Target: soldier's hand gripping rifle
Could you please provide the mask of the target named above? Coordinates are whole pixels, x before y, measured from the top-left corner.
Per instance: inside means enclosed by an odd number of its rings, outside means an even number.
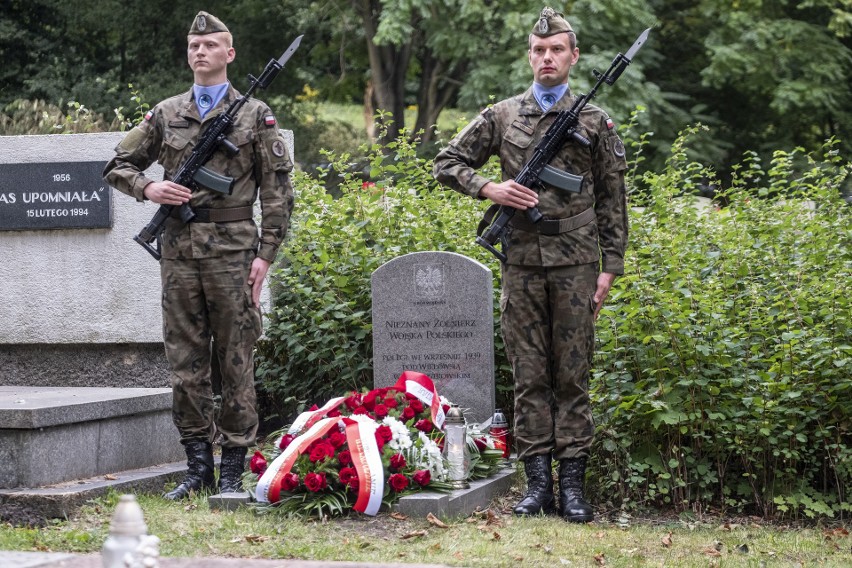
[[[244,94],[231,103],[227,109],[214,120],[199,139],[196,146],[171,179],[175,183],[192,189],[200,185],[221,193],[231,195],[234,179],[214,172],[203,166],[220,147],[230,157],[236,156],[240,149],[226,138],[240,110],[258,88],[264,89],[269,86],[299,46],[303,36],[299,35],[278,60],[271,59],[259,77],[249,76],[250,86]],[[165,223],[177,206],[162,204],[151,220],[134,239],[158,261],[161,257],[160,237],[164,229]],[[179,207],[180,218],[185,223],[191,222],[195,214],[187,202]],[[151,244],[156,240],[156,248]]]
[[[591,142],[577,131],[580,114],[588,102],[594,98],[600,85],[604,82],[610,86],[618,79],[647,39],[650,27],[642,32],[626,54],[619,53],[614,59],[609,69],[603,75],[595,69],[593,73],[597,81],[588,94],[578,96],[570,109],[559,111],[556,118],[534,150],[533,155],[515,178],[516,182],[528,188],[534,188],[544,182],[564,190],[576,193],[581,191],[583,178],[548,165],[562,146],[569,138],[585,147],[591,146]],[[491,252],[502,262],[506,262],[508,224],[517,210],[508,206],[501,206],[492,217],[488,212],[480,225],[476,242]],[[527,218],[534,223],[538,223],[543,217],[537,207],[526,209]],[[500,242],[504,252],[498,251],[495,245]]]

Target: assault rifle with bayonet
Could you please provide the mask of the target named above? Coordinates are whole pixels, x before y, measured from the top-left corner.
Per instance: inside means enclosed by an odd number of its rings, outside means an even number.
[[[217,173],[203,166],[212,158],[215,152],[220,149],[233,159],[238,153],[240,149],[226,138],[235,122],[238,112],[258,88],[264,89],[269,86],[299,46],[303,36],[299,35],[278,60],[271,59],[259,77],[249,76],[250,86],[242,96],[233,101],[223,113],[217,116],[201,136],[188,158],[184,161],[171,179],[174,183],[193,189],[202,186],[229,196],[233,189],[234,179]],[[161,257],[161,247],[160,240],[166,221],[178,206],[170,205],[161,205],[151,221],[133,239],[138,243],[158,261]],[[180,220],[185,223],[191,222],[197,216],[187,202],[179,207]],[[156,239],[156,249],[152,244]]]
[[[630,63],[647,39],[650,32],[650,27],[642,32],[626,54],[619,53],[614,59],[609,69],[603,75],[596,69],[592,71],[597,81],[587,95],[578,95],[570,109],[559,111],[556,118],[534,150],[532,157],[523,167],[515,179],[518,184],[533,189],[545,183],[566,191],[577,193],[581,191],[583,178],[548,165],[565,142],[572,140],[584,147],[589,147],[592,142],[577,131],[580,115],[585,107],[595,96],[602,83],[613,85]],[[505,252],[508,247],[507,239],[510,222],[517,210],[508,206],[499,206],[497,209],[491,207],[478,227],[476,242],[488,250],[504,263],[507,259]],[[539,222],[544,218],[536,206],[526,210],[527,219],[534,224]],[[500,241],[503,252],[499,251],[495,245]]]

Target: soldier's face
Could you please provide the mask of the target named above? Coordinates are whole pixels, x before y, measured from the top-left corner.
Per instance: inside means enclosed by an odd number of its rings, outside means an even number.
[[[535,81],[544,86],[557,86],[567,82],[570,69],[577,61],[579,57],[579,48],[571,48],[569,33],[560,33],[547,37],[530,36],[529,61],[534,74]]]
[[[195,76],[196,83],[203,85],[218,84],[227,80],[226,70],[228,63],[234,60],[235,52],[231,44],[231,36],[226,31],[203,35],[193,35],[188,37],[188,48],[187,52],[189,64]]]

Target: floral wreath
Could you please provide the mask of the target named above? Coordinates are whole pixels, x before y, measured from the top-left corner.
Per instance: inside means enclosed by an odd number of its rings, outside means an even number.
[[[253,495],[258,508],[306,516],[328,516],[344,514],[352,510],[374,516],[384,506],[387,510],[404,494],[424,489],[449,491],[448,468],[443,453],[445,413],[452,404],[438,394],[431,379],[422,373],[404,371],[395,385],[331,399],[321,407],[314,406],[298,416],[290,427],[271,434],[250,460],[250,471],[243,475],[243,486]],[[468,448],[471,456],[468,480],[492,476],[504,463],[502,450],[496,449],[493,438],[475,425],[467,427]]]

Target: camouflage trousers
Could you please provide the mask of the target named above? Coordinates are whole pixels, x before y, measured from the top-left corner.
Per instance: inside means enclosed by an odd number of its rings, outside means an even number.
[[[163,331],[166,354],[170,366],[173,395],[173,420],[179,431],[182,444],[191,441],[212,441],[217,429],[223,436],[222,447],[240,447],[254,445],[258,426],[254,380],[253,348],[261,332],[261,317],[259,309],[253,305],[247,280],[254,255],[254,251],[239,251],[219,257],[194,260],[161,259]],[[211,370],[211,357],[216,357],[221,377],[222,405],[215,417]]]
[[[588,391],[588,384],[594,346],[594,296],[598,272],[597,264],[573,266],[549,267],[503,265],[502,275],[501,324],[508,357],[513,369],[515,392],[515,438],[520,459],[536,455],[552,453],[555,460],[587,456],[594,436],[594,426]]]

